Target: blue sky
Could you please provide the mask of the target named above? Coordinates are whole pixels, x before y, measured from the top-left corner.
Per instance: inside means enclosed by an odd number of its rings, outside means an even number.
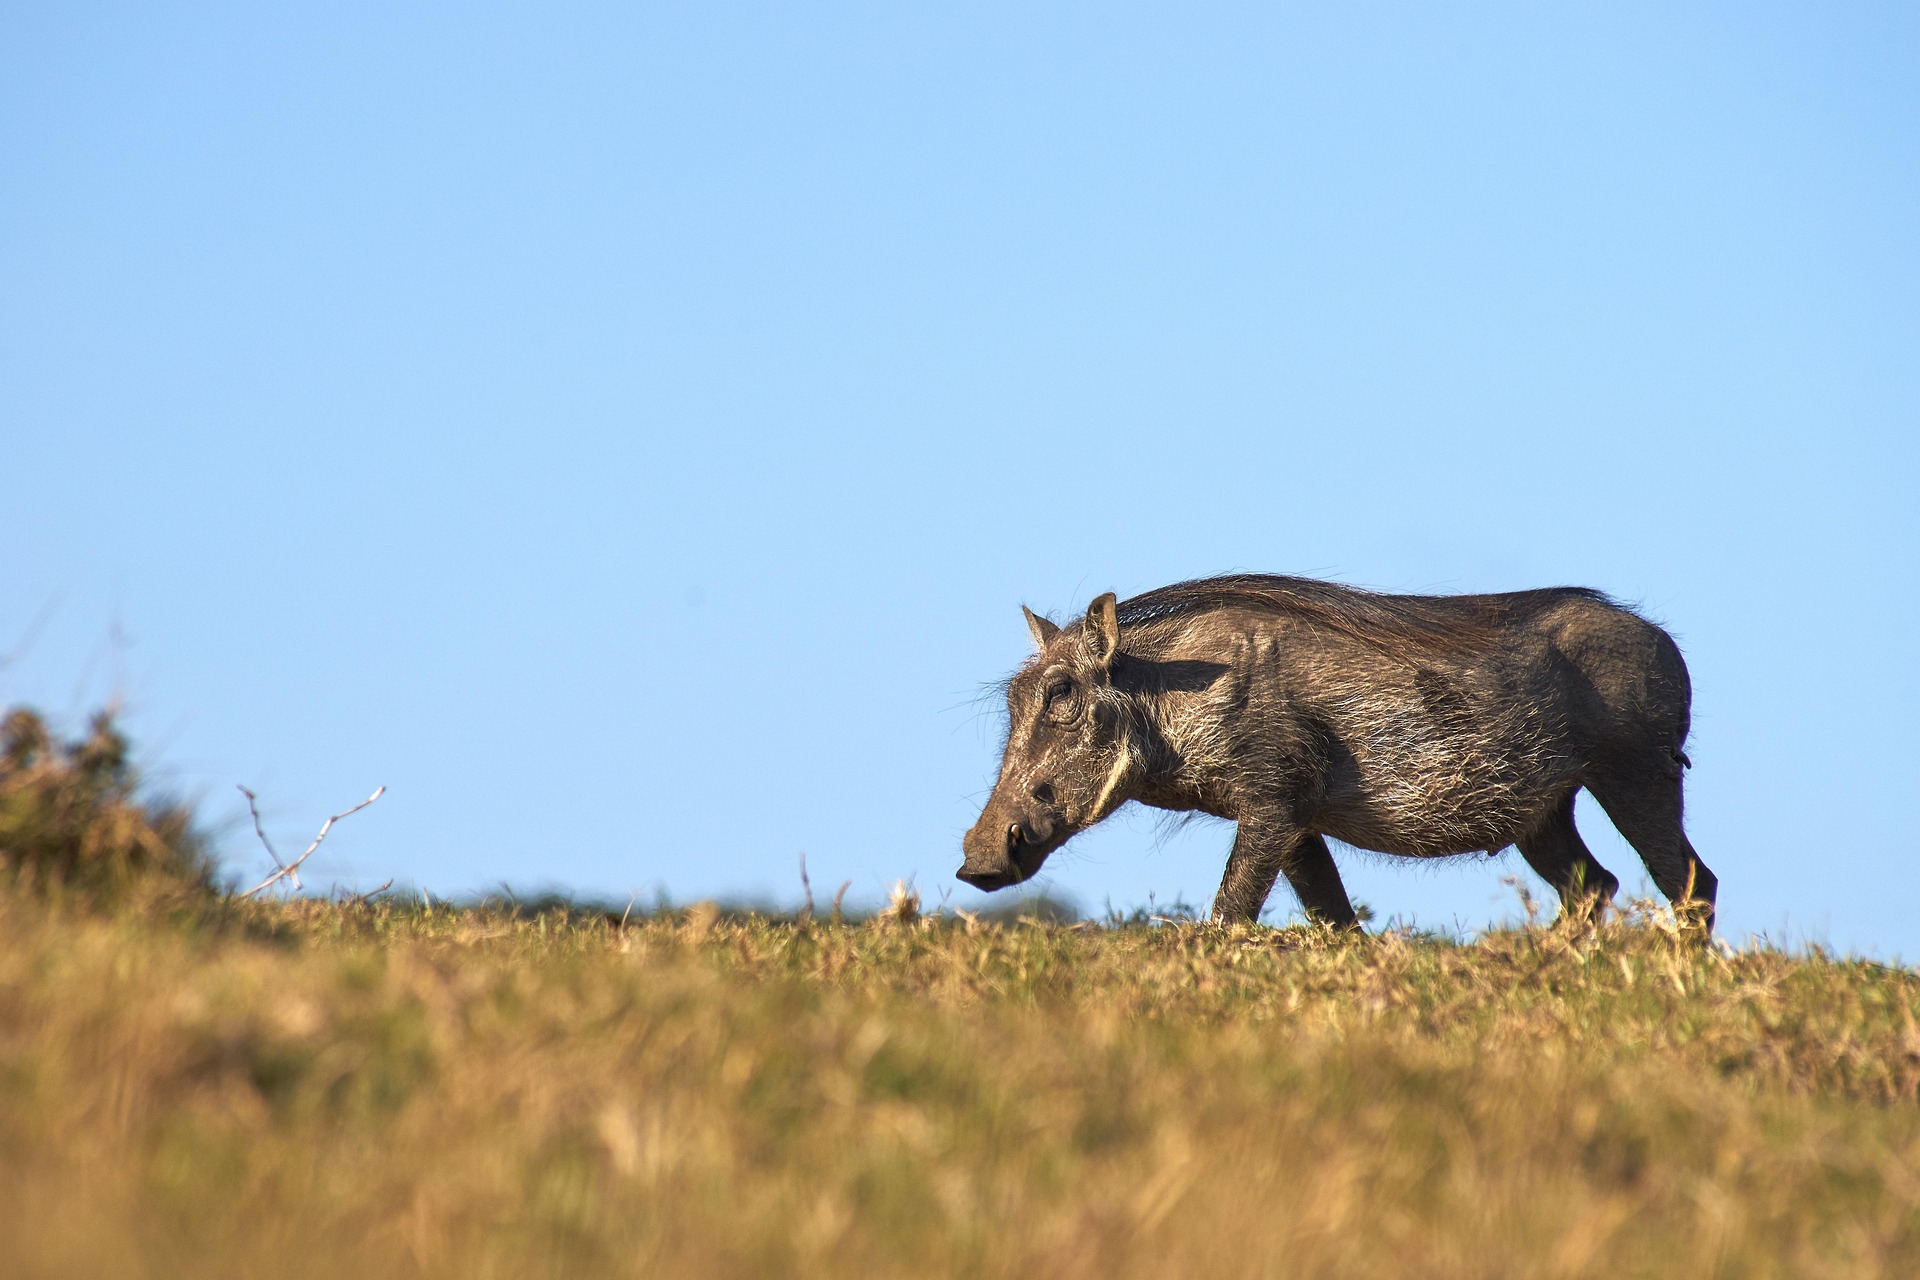
[[[1312,574],[1390,590],[1459,591],[1585,583],[1636,603],[1680,638],[1696,684],[1689,829],[1721,879],[1724,926],[1920,956],[1914,823],[1920,342],[1920,15],[1901,5],[962,5],[311,5],[5,6],[0,32],[0,650],[33,641],[0,675],[0,696],[77,717],[117,690],[153,773],[204,804],[237,873],[259,868],[235,782],[256,788],[284,844],[384,782],[388,797],[336,830],[315,878],[369,886],[393,874],[444,893],[553,884],[600,895],[796,897],[802,850],[816,884],[872,899],[897,877],[981,906],[950,874],[997,763],[995,713],[978,692],[1025,656],[1021,601],[1065,619],[1094,597],[1230,568]],[[1056,855],[1045,883],[1089,908],[1211,898],[1230,832],[1212,823],[1168,833],[1129,812]],[[1422,866],[1344,855],[1349,887],[1383,916],[1471,927],[1512,913],[1517,855]],[[1631,885],[1644,874],[1594,806],[1581,806],[1588,842]]]

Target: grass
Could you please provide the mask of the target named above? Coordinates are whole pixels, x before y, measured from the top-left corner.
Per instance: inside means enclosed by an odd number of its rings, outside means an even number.
[[[1700,947],[1645,903],[1597,929],[1514,927],[1465,942],[1392,930],[1363,940],[1300,929],[1224,929],[1141,911],[1103,924],[922,915],[909,895],[868,921],[782,919],[703,906],[631,917],[564,903],[257,902],[221,893],[189,811],[145,796],[109,716],[65,742],[28,711],[0,719],[0,1276],[1027,1276],[1812,1277],[1920,1275],[1920,973],[1820,952]]]
[[[696,908],[627,921],[588,911],[206,901],[105,914],[14,891],[0,896],[0,1241],[0,1268],[13,1275],[908,1276],[1851,1276],[1920,1274],[1920,974],[1870,963],[1756,947],[1732,955],[1686,945],[1647,910],[1588,934],[1522,927],[1466,943],[1392,933],[1357,942],[1301,930],[988,924],[950,917],[803,923]]]

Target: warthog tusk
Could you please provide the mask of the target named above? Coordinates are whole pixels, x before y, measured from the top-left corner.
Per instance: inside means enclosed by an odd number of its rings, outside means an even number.
[[[1099,795],[1091,810],[1091,821],[1097,822],[1104,816],[1108,802],[1119,788],[1132,765],[1130,746],[1123,745]]]

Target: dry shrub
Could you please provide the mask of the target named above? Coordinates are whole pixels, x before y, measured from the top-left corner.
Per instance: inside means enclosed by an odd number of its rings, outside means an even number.
[[[17,886],[102,905],[123,902],[136,889],[143,894],[206,890],[213,874],[205,843],[187,807],[142,796],[125,740],[108,711],[94,715],[84,738],[61,740],[35,711],[17,707],[0,720],[0,874]]]

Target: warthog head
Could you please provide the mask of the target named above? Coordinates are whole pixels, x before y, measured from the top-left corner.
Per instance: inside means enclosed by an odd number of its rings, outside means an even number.
[[[1127,699],[1112,686],[1113,669],[1120,650],[1115,596],[1108,592],[1091,603],[1081,624],[1063,629],[1023,608],[1038,651],[1008,684],[1009,733],[998,780],[981,816],[963,840],[964,862],[957,874],[961,880],[987,892],[1019,883],[1036,874],[1046,858],[1073,835],[1101,820],[1126,798],[1122,792],[1133,767],[1132,731]]]

